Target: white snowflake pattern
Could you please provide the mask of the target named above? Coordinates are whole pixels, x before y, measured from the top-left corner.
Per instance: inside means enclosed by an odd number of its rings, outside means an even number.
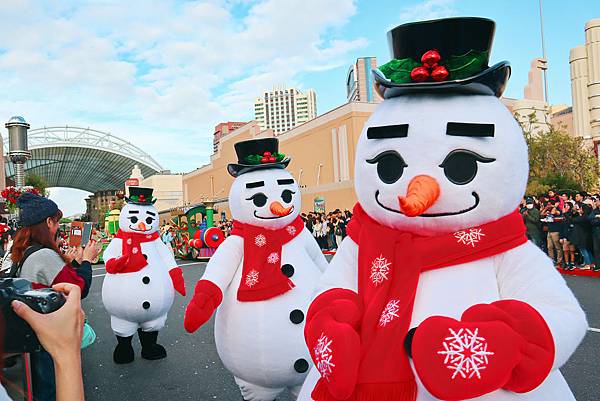
[[[256,246],[261,247],[265,245],[266,245],[266,238],[263,234],[259,234],[255,237],[254,241]]]
[[[286,227],[286,231],[287,231],[289,235],[293,236],[295,235],[297,231],[295,227],[290,225]]]
[[[333,352],[331,346],[332,342],[325,333],[321,333],[320,337],[317,341],[317,343],[314,349],[315,355],[316,366],[322,377],[329,381],[329,377],[332,373],[332,369],[336,365],[332,362]]]
[[[442,344],[444,350],[436,352],[445,356],[444,363],[448,369],[453,370],[452,379],[459,375],[463,378],[470,379],[474,377],[481,378],[481,371],[485,369],[489,362],[487,357],[495,353],[488,350],[488,345],[486,339],[478,335],[478,328],[473,330],[462,328],[457,332],[449,328],[450,336],[445,338]]]
[[[379,324],[381,327],[385,327],[389,323],[399,316],[398,316],[400,300],[393,299],[388,302],[382,313],[380,317]]]
[[[370,278],[376,286],[380,284],[385,280],[388,280],[388,276],[390,268],[391,263],[382,255],[379,256],[372,262]]]
[[[279,257],[278,253],[274,252],[270,254],[269,254],[267,258],[268,263],[273,264],[277,263],[279,261]]]
[[[458,231],[454,233],[454,237],[456,238],[458,243],[460,243],[474,247],[481,239],[485,234],[481,232],[483,230],[480,228],[472,228],[467,231],[465,230]]]
[[[246,276],[245,282],[246,286],[251,287],[257,284],[259,280],[259,272],[253,269]]]

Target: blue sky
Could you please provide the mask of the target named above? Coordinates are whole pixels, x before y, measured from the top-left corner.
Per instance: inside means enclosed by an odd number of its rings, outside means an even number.
[[[508,59],[513,65],[513,74],[505,96],[521,98],[531,60],[541,55],[538,0],[477,1],[473,0],[370,1],[334,0],[210,0],[197,2],[169,0],[150,2],[142,0],[66,1],[2,0],[0,4],[0,18],[3,22],[3,33],[0,37],[0,107],[4,120],[15,114],[21,114],[35,127],[57,125],[78,125],[108,131],[134,143],[149,153],[166,168],[179,172],[189,171],[207,162],[212,151],[212,129],[220,121],[239,121],[253,119],[253,97],[276,84],[316,89],[319,114],[345,103],[345,77],[348,67],[359,56],[376,56],[380,64],[390,61],[385,32],[403,22],[450,16],[483,16],[496,20],[497,28],[491,63]],[[600,17],[600,2],[580,0],[562,2],[545,0],[544,5],[546,44],[549,63],[549,93],[551,103],[571,103],[568,57],[569,49],[584,42],[584,24],[588,19]],[[68,215],[84,209],[83,193],[62,189],[52,192]],[[23,25],[22,15],[27,15],[27,23]]]

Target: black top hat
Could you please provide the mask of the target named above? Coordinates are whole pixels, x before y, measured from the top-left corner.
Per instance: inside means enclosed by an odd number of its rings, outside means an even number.
[[[235,143],[234,146],[238,159],[238,163],[232,163],[228,165],[228,171],[234,178],[245,173],[261,169],[276,168],[284,169],[290,163],[290,158],[286,158],[286,156],[278,151],[279,142],[277,138],[264,138],[260,139],[254,139]]]
[[[141,205],[152,205],[156,202],[156,198],[153,198],[153,188],[130,186],[129,189],[129,197],[123,197],[127,203],[131,203]]]
[[[509,61],[502,61],[489,68],[488,64],[495,28],[495,22],[486,18],[466,17],[458,17],[402,24],[388,32],[388,40],[394,60],[373,71],[377,91],[384,99],[417,92],[457,92],[501,96],[511,73]]]

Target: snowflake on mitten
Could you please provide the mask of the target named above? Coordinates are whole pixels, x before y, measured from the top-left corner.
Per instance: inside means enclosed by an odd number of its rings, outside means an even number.
[[[488,351],[488,344],[485,338],[478,336],[478,329],[473,330],[462,328],[457,332],[449,328],[451,336],[445,338],[442,344],[445,349],[436,353],[445,356],[444,363],[448,369],[453,370],[452,379],[459,375],[463,378],[470,379],[475,376],[481,379],[481,371],[485,369],[489,362],[488,356],[494,355],[494,352]]]
[[[314,349],[316,366],[322,378],[328,380],[332,372],[332,368],[336,366],[332,362],[332,351],[331,347],[332,341],[323,332],[320,337],[317,341],[317,344]]]

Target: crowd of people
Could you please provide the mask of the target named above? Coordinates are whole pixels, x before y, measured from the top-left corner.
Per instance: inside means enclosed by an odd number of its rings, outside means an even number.
[[[529,196],[522,200],[520,211],[526,225],[528,238],[545,252],[554,262],[556,266],[566,270],[583,269],[600,270],[600,194],[590,194],[586,192],[575,192],[551,190],[539,197]]]
[[[346,236],[346,227],[353,214],[348,210],[342,211],[337,209],[326,214],[316,212],[302,213],[301,217],[304,222],[306,227],[313,235],[322,250],[335,251]]]

